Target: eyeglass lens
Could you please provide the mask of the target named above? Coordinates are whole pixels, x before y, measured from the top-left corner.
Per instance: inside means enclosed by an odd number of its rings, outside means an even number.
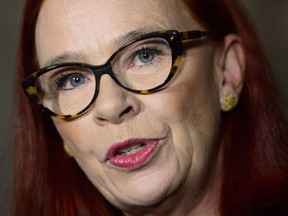
[[[115,55],[111,62],[111,66],[117,80],[125,87],[132,90],[148,90],[156,87],[164,83],[170,73],[172,64],[172,52],[168,42],[162,38],[150,38],[134,42],[124,48]],[[90,104],[94,97],[96,86],[96,76],[91,68],[79,66],[65,66],[50,71],[37,78],[36,83],[37,91],[44,105],[50,110],[60,115],[72,115],[80,112]]]

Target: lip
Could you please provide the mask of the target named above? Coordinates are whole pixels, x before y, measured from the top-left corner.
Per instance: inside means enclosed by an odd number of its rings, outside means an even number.
[[[118,168],[125,169],[129,169],[129,170],[138,168],[145,165],[146,164],[151,160],[157,149],[159,145],[160,139],[130,139],[123,142],[113,144],[108,150],[106,157],[106,162],[111,165]],[[119,152],[128,152],[128,149],[133,149],[133,146],[138,146],[139,150],[137,150],[137,152],[126,154],[128,155],[120,155]]]

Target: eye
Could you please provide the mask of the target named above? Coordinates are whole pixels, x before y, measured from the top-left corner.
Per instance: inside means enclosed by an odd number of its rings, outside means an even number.
[[[55,81],[57,85],[58,88],[64,90],[72,90],[79,87],[85,83],[86,82],[86,78],[83,74],[79,73],[72,73],[70,74],[61,74]]]
[[[153,61],[155,57],[155,53],[150,50],[149,51],[143,50],[142,51],[141,50],[137,56],[136,55],[136,60],[138,60],[143,63],[146,64]]]
[[[161,47],[151,46],[148,47],[143,47],[132,54],[130,58],[129,68],[134,67],[140,68],[141,67],[150,65],[154,63],[157,59],[162,57],[163,54],[164,56],[163,49],[162,51]]]
[[[117,54],[114,58],[112,64],[112,68],[114,73],[117,78],[122,84],[131,88],[138,89],[146,89],[144,82],[149,84],[146,85],[151,87],[151,83],[160,83],[164,82],[167,77],[169,73],[171,68],[172,56],[170,45],[165,39],[161,38],[155,38],[153,37],[133,42],[121,50]]]

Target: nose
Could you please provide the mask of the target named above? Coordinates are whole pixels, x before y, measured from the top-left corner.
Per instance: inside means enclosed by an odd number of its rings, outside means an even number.
[[[95,102],[94,109],[94,114],[96,123],[103,126],[109,122],[113,124],[119,124],[128,119],[132,118],[139,113],[140,109],[140,103],[139,99],[137,99],[133,93],[129,92],[121,87],[117,84],[113,80],[108,74],[102,76],[100,84],[99,93]]]

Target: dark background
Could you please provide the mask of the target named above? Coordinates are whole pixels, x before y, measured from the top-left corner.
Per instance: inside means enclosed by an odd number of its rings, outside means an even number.
[[[12,142],[13,138],[12,134],[13,116],[13,83],[15,68],[15,59],[17,43],[17,35],[21,11],[22,0],[0,0],[0,87],[0,172],[0,215],[3,216],[9,215],[7,209],[9,205],[11,193],[10,187],[12,179],[11,177],[12,169],[11,165],[12,149]],[[242,0],[247,7],[248,12],[249,12],[259,34],[259,36],[272,67],[278,85],[281,91],[288,95],[288,34],[288,0]]]

